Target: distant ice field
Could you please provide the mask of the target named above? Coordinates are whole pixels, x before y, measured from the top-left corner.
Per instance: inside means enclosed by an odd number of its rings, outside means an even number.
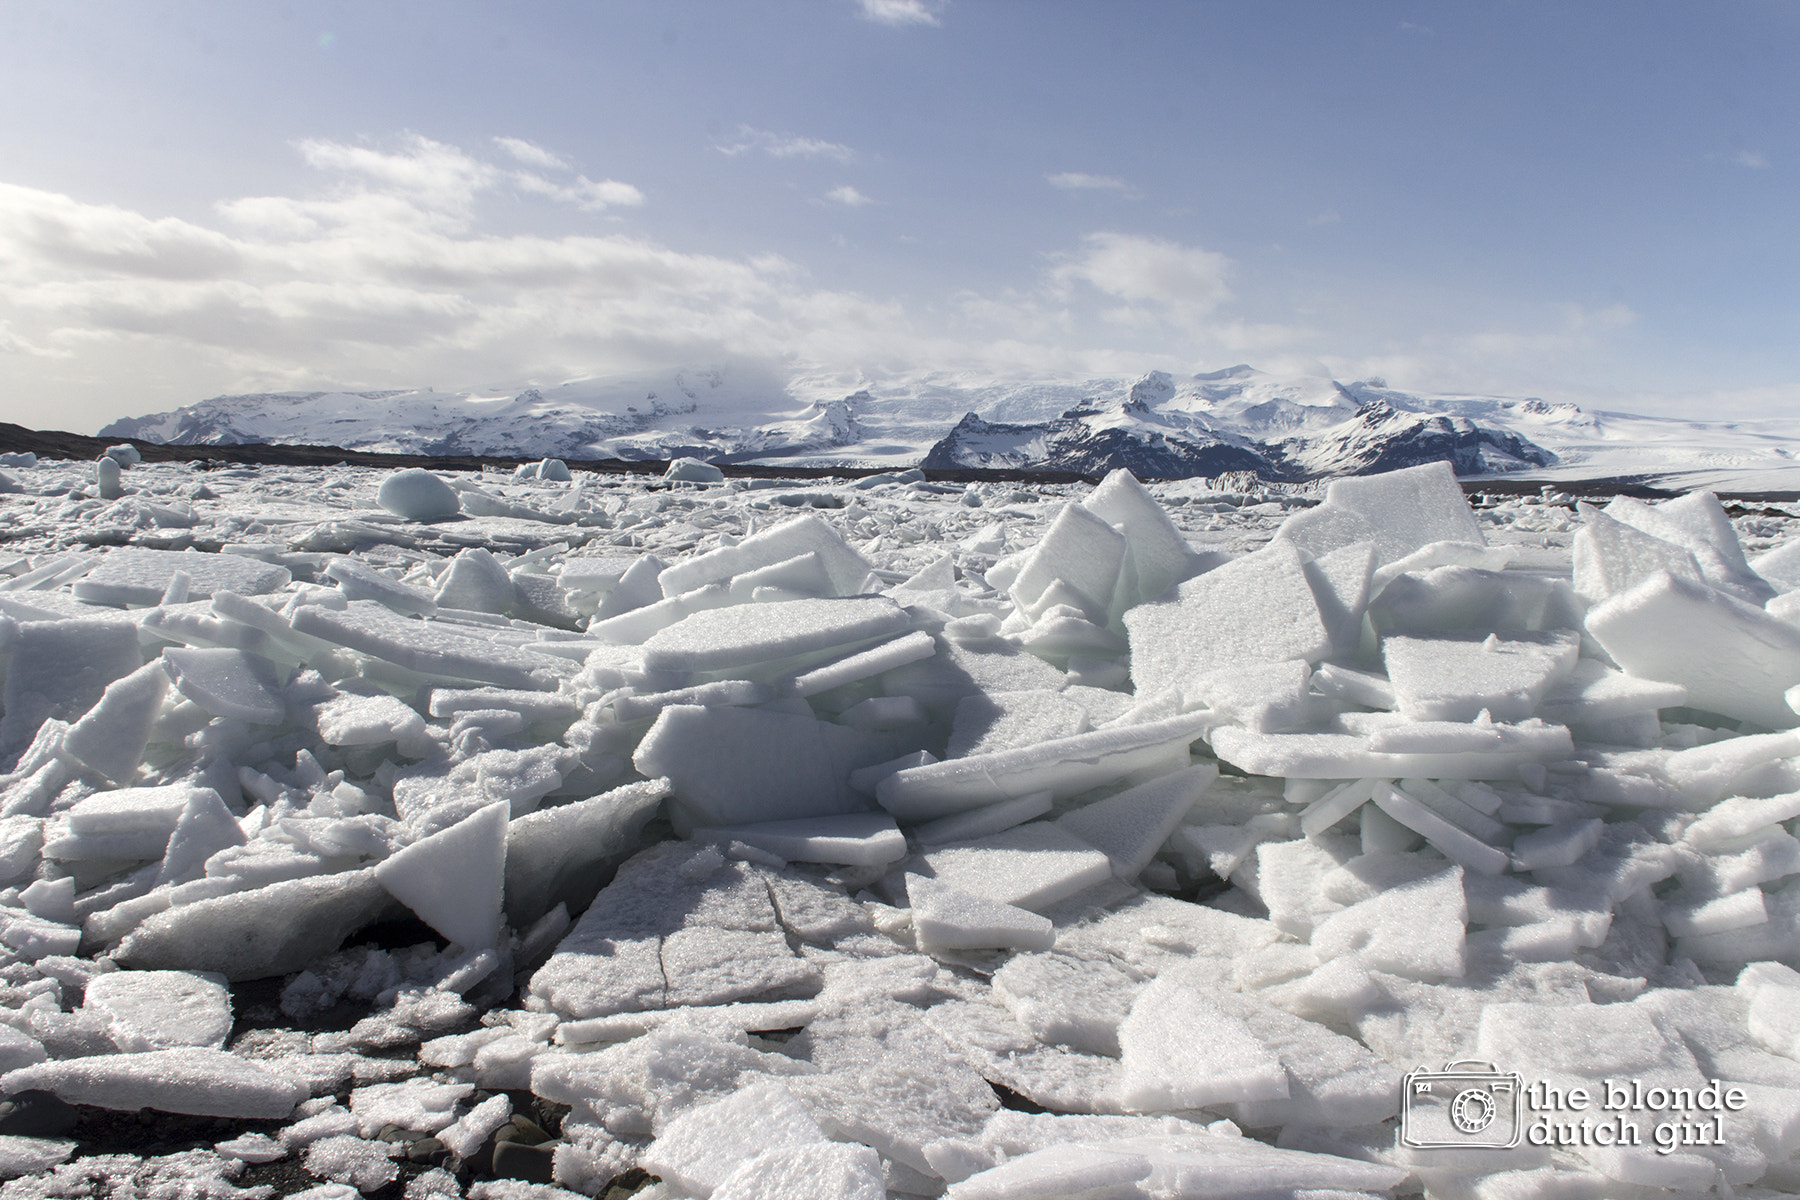
[[[1471,505],[1446,465],[1252,491],[1110,474],[1100,485],[934,484],[912,469],[855,480],[741,480],[684,461],[663,479],[591,474],[551,460],[488,473],[143,463],[126,447],[100,463],[0,461],[0,1200],[109,1195],[530,1198],[635,1193],[656,1200],[830,1197],[1762,1196],[1800,1191],[1800,550],[1792,507],[1536,494]]]

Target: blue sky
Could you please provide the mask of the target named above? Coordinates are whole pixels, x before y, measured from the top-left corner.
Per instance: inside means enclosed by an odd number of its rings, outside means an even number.
[[[0,384],[8,419],[78,430],[225,391],[332,386],[507,386],[676,365],[759,360],[852,376],[932,369],[1014,377],[1207,370],[1239,363],[1431,390],[1532,394],[1589,405],[1715,418],[1787,414],[1800,398],[1800,254],[1795,163],[1800,162],[1800,7],[1786,2],[1516,2],[809,0],[498,4],[12,0],[0,9]]]

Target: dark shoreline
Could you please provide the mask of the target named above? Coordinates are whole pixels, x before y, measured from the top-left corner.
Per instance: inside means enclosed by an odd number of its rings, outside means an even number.
[[[98,457],[108,446],[129,443],[149,462],[197,462],[221,465],[352,466],[393,469],[415,467],[474,472],[486,467],[510,469],[538,458],[479,455],[427,456],[347,450],[342,447],[264,443],[220,445],[168,445],[136,439],[109,439],[54,430],[40,431],[0,421],[0,452],[31,452],[41,458],[86,461]],[[1643,476],[1548,481],[1537,478],[1489,477],[1462,481],[1465,493],[1512,497],[1550,492],[1587,497],[1625,495],[1647,500],[1667,499],[1681,493],[1645,484]],[[920,468],[928,481],[947,483],[1000,482],[1049,484],[1098,483],[1102,476],[1065,471],[1012,469]],[[901,467],[833,467],[779,466],[721,462],[715,464],[727,478],[798,479],[857,478],[908,469]],[[661,476],[669,460],[565,459],[571,469],[606,475]],[[1800,499],[1800,491],[1720,492],[1721,498],[1743,504],[1795,502]]]

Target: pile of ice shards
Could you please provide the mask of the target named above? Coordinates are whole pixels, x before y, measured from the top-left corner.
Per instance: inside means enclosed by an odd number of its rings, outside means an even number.
[[[245,1131],[184,1158],[76,1160],[73,1139],[0,1132],[5,1197],[69,1196],[98,1174],[228,1190],[258,1164],[292,1158],[345,1194],[409,1178],[407,1195],[524,1196],[494,1174],[539,1174],[579,1193],[653,1175],[655,1197],[1607,1196],[1782,1194],[1800,1181],[1800,541],[1748,560],[1735,525],[1710,494],[1582,508],[1568,559],[1496,543],[1445,466],[1334,482],[1316,507],[1178,497],[1184,517],[1282,519],[1271,540],[1235,555],[1199,542],[1124,472],[1048,512],[1030,496],[882,478],[859,497],[756,503],[757,524],[729,526],[753,497],[687,467],[626,502],[564,506],[609,538],[520,550],[415,541],[392,519],[438,521],[551,510],[478,485],[402,471],[378,489],[390,517],[282,528],[274,515],[218,554],[131,545],[0,563],[0,1088],[11,1098],[237,1118]],[[1477,1059],[1520,1081],[1523,1104],[1452,1129],[1403,1075]],[[233,985],[272,977],[290,1028],[234,1029]],[[381,950],[357,934],[407,916],[439,939]],[[527,1102],[566,1112],[549,1142],[518,1138]],[[302,1028],[344,1002],[369,1010],[348,1030]],[[566,476],[543,463],[518,477],[532,487]],[[1448,1127],[1450,1149],[1408,1146]]]

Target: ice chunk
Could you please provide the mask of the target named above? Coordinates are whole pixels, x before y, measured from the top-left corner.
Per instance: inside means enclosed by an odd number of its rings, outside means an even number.
[[[1364,613],[1368,605],[1376,557],[1374,542],[1357,542],[1320,555],[1305,562],[1303,568],[1329,639],[1333,655],[1353,654],[1359,646]]]
[[[1574,634],[1559,632],[1500,636],[1420,639],[1394,636],[1383,639],[1383,654],[1400,713],[1415,721],[1471,721],[1485,709],[1495,721],[1520,721],[1534,716],[1546,693],[1572,671],[1579,652],[1579,640]]]
[[[833,650],[906,632],[911,622],[904,611],[884,596],[844,600],[804,599],[765,604],[745,604],[697,612],[652,635],[643,645],[645,669],[677,671],[726,671]]]
[[[1289,1094],[1287,1073],[1276,1054],[1266,1047],[1240,1018],[1229,1015],[1216,998],[1172,980],[1158,978],[1138,995],[1118,1032],[1124,1069],[1119,1096],[1126,1110],[1136,1112],[1176,1111],[1223,1103],[1286,1099]]]
[[[1689,705],[1780,730],[1800,724],[1800,716],[1785,703],[1785,693],[1800,676],[1800,630],[1748,603],[1689,580],[1659,572],[1593,608],[1585,619],[1588,632],[1629,675],[1686,686]]]
[[[371,685],[355,680],[345,680],[338,685],[337,694],[309,707],[312,724],[327,746],[373,746],[398,743],[403,752],[410,750],[415,757],[425,744],[426,724],[419,714],[399,699]]]
[[[9,756],[24,747],[47,719],[74,721],[92,707],[110,683],[139,669],[144,662],[135,625],[123,620],[78,619],[29,622],[18,626],[10,637],[11,651],[0,696],[0,756]]]
[[[922,946],[954,950],[981,949],[1048,950],[1056,937],[1050,920],[1020,907],[981,897],[932,878],[908,874],[906,885],[915,930]]]
[[[1596,845],[1603,829],[1603,822],[1599,819],[1579,819],[1553,824],[1515,838],[1512,845],[1512,854],[1515,870],[1530,871],[1548,867],[1565,867],[1574,865]]]
[[[256,889],[177,906],[150,917],[124,938],[113,956],[120,964],[139,969],[179,969],[219,973],[234,982],[290,973],[307,967],[315,959],[338,948],[346,936],[370,922],[392,902],[370,869],[287,880]]]
[[[945,757],[952,759],[1022,747],[1086,732],[1089,726],[1086,708],[1052,691],[1039,691],[982,693],[964,698],[957,706]]]
[[[123,606],[151,606],[161,602],[176,572],[188,575],[187,593],[190,601],[210,597],[215,591],[230,591],[244,597],[276,591],[291,581],[290,572],[284,567],[228,553],[212,554],[124,547],[106,553],[99,565],[74,582],[71,589],[77,599],[89,604]]]
[[[1659,570],[1697,582],[1703,582],[1702,571],[1691,550],[1617,520],[1603,511],[1583,502],[1577,507],[1585,523],[1572,542],[1574,588],[1577,593],[1594,604],[1629,589]]]
[[[204,788],[192,791],[166,844],[163,861],[156,879],[156,884],[179,884],[198,878],[203,874],[206,861],[221,850],[246,844],[246,837],[242,827],[214,789]]]
[[[1311,557],[1321,557],[1358,544],[1375,545],[1375,526],[1358,513],[1336,505],[1322,503],[1313,507],[1297,511],[1286,517],[1275,533],[1275,539],[1290,542]]]
[[[1455,823],[1415,795],[1386,784],[1375,787],[1373,799],[1376,806],[1399,823],[1419,834],[1447,857],[1473,871],[1490,875],[1502,873],[1511,865],[1509,854]]]
[[[1199,737],[1209,720],[1206,714],[1189,714],[1141,724],[1099,730],[1029,746],[904,769],[882,779],[875,790],[879,804],[904,822],[939,818],[1046,790],[1063,799],[1139,771],[1169,764],[1177,754],[1186,766],[1186,747]]]
[[[919,855],[920,871],[949,886],[991,900],[1037,911],[1112,876],[1111,861],[1100,851],[1051,823],[1033,822],[984,838],[927,849]]]
[[[112,1040],[123,1049],[139,1051],[195,1046],[223,1049],[233,1023],[231,999],[221,977],[182,971],[125,971],[97,975],[86,985],[84,1007],[110,1024]]]
[[[435,596],[436,604],[445,607],[478,612],[506,614],[517,600],[516,587],[503,565],[487,549],[476,547],[461,551],[438,578]]]
[[[569,661],[453,632],[441,624],[402,617],[374,602],[360,601],[339,612],[315,604],[296,609],[290,621],[294,630],[342,645],[427,676],[495,684],[503,688],[554,691],[557,680],[575,669]]]
[[[275,725],[285,719],[286,709],[276,689],[277,683],[266,662],[234,648],[168,648],[163,652],[162,663],[181,695],[195,702],[213,716],[240,719],[256,724]]]
[[[1288,1097],[1241,1102],[1233,1108],[1237,1123],[1252,1129],[1295,1124],[1333,1128],[1351,1128],[1373,1124],[1394,1116],[1399,1105],[1401,1075],[1357,1041],[1279,1009],[1258,996],[1222,992],[1214,998],[1224,1013],[1243,1021],[1250,1033],[1278,1058],[1287,1074]]]
[[[1168,687],[1179,687],[1195,676],[1223,667],[1298,659],[1316,661],[1331,651],[1331,643],[1301,559],[1291,542],[1281,541],[1178,585],[1175,595],[1135,607],[1123,617],[1130,641],[1132,677],[1140,697]]]
[[[1704,851],[1718,851],[1730,848],[1730,844],[1738,839],[1749,837],[1772,825],[1789,821],[1800,815],[1800,791],[1767,798],[1733,797],[1714,806],[1685,830],[1683,840],[1689,845]]]
[[[1460,739],[1450,751],[1377,752],[1370,739],[1347,734],[1261,734],[1228,725],[1211,731],[1212,750],[1222,760],[1251,774],[1289,778],[1322,779],[1422,777],[1443,780],[1516,779],[1522,764],[1568,760],[1574,752],[1568,728],[1535,721],[1513,725],[1463,726],[1477,734],[1489,748],[1472,749]],[[1443,745],[1441,722],[1425,727],[1434,744]],[[1406,735],[1395,732],[1393,745]]]
[[[936,641],[928,632],[916,631],[776,682],[782,694],[806,697],[875,676],[932,656],[936,653]],[[874,703],[886,698],[876,697],[864,703]]]
[[[947,1200],[1061,1200],[1065,1198],[1135,1197],[1151,1194],[1137,1186],[1153,1174],[1153,1161],[1141,1154],[1120,1151],[1104,1144],[1061,1144],[1034,1150],[962,1180],[946,1191]]]
[[[1277,663],[1260,663],[1211,671],[1183,686],[1183,703],[1188,707],[1206,707],[1220,724],[1236,724],[1258,732],[1280,732],[1311,724],[1315,711],[1308,697],[1309,668],[1305,661],[1293,660]]]
[[[657,579],[664,597],[674,596],[810,552],[818,554],[839,596],[857,595],[872,565],[818,517],[803,516],[745,538],[740,543],[686,559],[662,570]]]
[[[634,754],[633,763],[644,776],[669,778],[688,825],[720,826],[856,812],[866,804],[847,784],[851,771],[891,757],[894,748],[869,734],[806,716],[773,710],[675,705],[664,709]]]
[[[1168,515],[1146,488],[1127,469],[1119,468],[1109,473],[1081,505],[1124,534],[1128,550],[1113,601],[1117,613],[1160,595],[1165,589],[1194,573],[1199,559]]]
[[[875,866],[898,861],[907,854],[905,838],[892,818],[886,814],[856,813],[721,827],[699,827],[692,832],[693,840],[720,843],[736,841],[772,854],[786,861]]]
[[[142,758],[171,680],[160,664],[153,662],[108,685],[96,705],[70,727],[63,739],[62,751],[87,767],[121,783],[131,778]]]
[[[712,1192],[712,1200],[883,1200],[889,1193],[885,1186],[881,1159],[872,1148],[852,1143],[824,1142],[770,1149],[743,1163]]]
[[[701,483],[706,484],[724,482],[724,474],[720,468],[703,460],[690,457],[679,457],[671,460],[663,475],[664,480],[675,482]]]
[[[1486,543],[1450,463],[1441,461],[1379,474],[1334,479],[1328,484],[1325,504],[1355,513],[1370,524],[1382,561],[1391,563],[1433,542]]]
[[[1467,907],[1462,885],[1463,869],[1455,866],[1425,878],[1388,889],[1323,918],[1312,930],[1310,944],[1322,962],[1353,953],[1365,967],[1421,980],[1462,976],[1464,969],[1464,930],[1467,919]]]
[[[1052,953],[1015,955],[991,978],[994,993],[1020,1023],[1046,1044],[1063,1045],[1084,1053],[1117,1056],[1120,1052],[1118,1030],[1145,981],[1115,962]]]
[[[496,946],[502,925],[501,911],[507,840],[508,806],[497,802],[444,830],[409,845],[373,867],[376,878],[383,887],[454,944],[473,950]]]
[[[1062,829],[1107,854],[1118,877],[1129,880],[1136,878],[1217,777],[1217,766],[1207,763],[1155,779],[1068,813],[1054,822]]]
[[[1564,724],[1604,721],[1683,704],[1687,698],[1686,688],[1676,684],[1636,678],[1612,669],[1592,658],[1577,661],[1567,678],[1550,692],[1539,706],[1538,713],[1547,721]]]
[[[67,1102],[128,1111],[147,1107],[164,1112],[243,1119],[285,1119],[308,1093],[304,1085],[262,1069],[248,1059],[212,1048],[189,1047],[148,1052],[93,1056],[37,1064],[6,1073],[0,1080],[0,1088],[11,1094],[34,1090],[48,1091]]]
[[[332,559],[325,568],[324,574],[338,583],[339,589],[348,600],[374,601],[400,614],[430,616],[436,611],[436,602],[430,594],[397,581],[353,559],[339,556]]]
[[[691,1108],[671,1120],[639,1159],[640,1165],[688,1192],[707,1197],[739,1167],[765,1151],[823,1144],[826,1138],[804,1105],[776,1080],[752,1083],[726,1098]]]
[[[407,521],[433,521],[455,516],[461,511],[458,493],[438,476],[421,468],[407,468],[395,472],[382,481],[377,490],[377,503],[388,512]]]
[[[934,845],[980,838],[1037,818],[1050,811],[1054,803],[1052,791],[1041,791],[991,805],[961,812],[913,826],[912,835],[921,844]]]
[[[1072,603],[1093,619],[1104,618],[1115,589],[1126,546],[1126,538],[1108,524],[1106,520],[1075,502],[1064,506],[1025,561],[1009,592],[1020,609],[1034,616],[1043,608],[1052,584],[1060,582],[1065,590],[1059,602]]]

